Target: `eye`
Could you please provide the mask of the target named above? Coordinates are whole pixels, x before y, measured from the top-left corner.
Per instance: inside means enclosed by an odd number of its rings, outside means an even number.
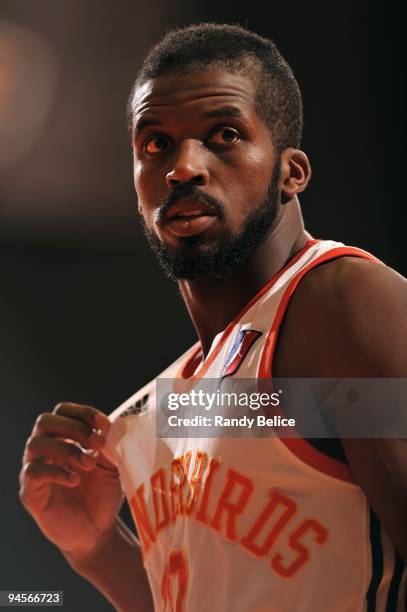
[[[155,155],[159,154],[163,152],[168,148],[169,144],[169,140],[167,136],[163,135],[157,135],[151,137],[145,141],[143,148],[149,155]]]
[[[219,145],[226,145],[235,144],[241,140],[241,137],[238,131],[233,128],[229,127],[219,127],[212,131],[208,138],[208,142]]]

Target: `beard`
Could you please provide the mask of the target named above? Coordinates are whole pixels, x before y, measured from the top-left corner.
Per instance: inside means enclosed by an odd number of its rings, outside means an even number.
[[[166,276],[172,280],[223,279],[230,276],[243,265],[250,256],[263,242],[273,227],[277,214],[279,197],[278,184],[280,175],[279,160],[276,160],[272,176],[265,197],[246,218],[241,228],[237,234],[233,234],[230,230],[226,229],[214,240],[208,242],[200,235],[183,238],[183,246],[178,250],[172,250],[166,247],[152,231],[147,228],[142,217],[144,233],[149,244]],[[195,186],[190,184],[175,188],[170,196],[160,209],[160,216],[164,216],[169,207],[178,200],[182,198],[191,197],[205,202],[211,205],[220,218],[224,218],[224,205]]]

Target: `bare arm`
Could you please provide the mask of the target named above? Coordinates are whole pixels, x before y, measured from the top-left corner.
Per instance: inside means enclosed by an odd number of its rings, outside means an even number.
[[[346,257],[317,268],[308,274],[300,284],[290,304],[275,365],[278,376],[315,378],[407,378],[407,281],[393,270],[364,260]],[[353,474],[398,552],[407,562],[407,440],[398,438],[356,438],[342,437],[341,442]],[[336,426],[339,437],[342,429],[341,421],[344,416],[339,405],[336,411]]]
[[[73,569],[96,587],[112,604],[120,612],[145,612],[154,610],[150,589],[145,571],[143,567],[140,546],[132,531],[118,518],[112,530],[94,553],[86,558],[76,558],[68,553],[65,557]]]

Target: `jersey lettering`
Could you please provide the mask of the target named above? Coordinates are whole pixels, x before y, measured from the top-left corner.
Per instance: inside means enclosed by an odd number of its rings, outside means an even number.
[[[240,542],[241,548],[259,559],[269,558],[271,569],[284,578],[293,576],[310,558],[310,549],[300,540],[308,534],[321,546],[327,539],[327,530],[317,519],[309,518],[293,529],[288,530],[294,518],[300,511],[296,502],[276,489],[269,490],[269,499],[265,506],[261,509],[248,530],[242,529],[244,514],[250,503],[255,490],[255,484],[243,474],[231,468],[227,470],[224,483],[217,498],[211,501],[214,478],[219,472],[221,464],[218,458],[213,457],[208,460],[207,454],[201,451],[197,451],[190,479],[188,469],[191,464],[192,451],[187,451],[184,456],[178,457],[171,462],[168,480],[163,467],[158,470],[150,477],[152,505],[154,521],[150,520],[146,502],[143,484],[136,490],[130,501],[133,516],[142,544],[144,553],[148,552],[159,533],[178,520],[185,520],[190,517],[215,530],[230,543]],[[282,554],[275,551],[276,541],[281,546],[288,547],[287,552],[293,551],[298,554],[293,561],[285,562]],[[204,471],[207,465],[206,475],[202,492],[201,487]],[[165,487],[169,481],[169,492]],[[197,504],[199,508],[194,516]],[[212,507],[212,513],[208,510]]]
[[[277,491],[271,489],[270,494],[270,500],[248,533],[241,541],[241,545],[257,557],[264,558],[269,552],[275,541],[281,532],[296,513],[297,507],[294,501]],[[279,518],[272,525],[270,530],[262,545],[255,542],[257,537],[258,538],[269,519],[274,517],[274,514],[282,507],[283,511]]]

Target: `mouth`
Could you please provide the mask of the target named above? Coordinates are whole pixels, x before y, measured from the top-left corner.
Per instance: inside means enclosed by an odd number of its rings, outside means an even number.
[[[207,230],[216,222],[218,215],[212,206],[204,202],[188,199],[183,199],[178,201],[170,207],[164,216],[163,222],[166,229],[176,236],[187,237],[199,234]]]

